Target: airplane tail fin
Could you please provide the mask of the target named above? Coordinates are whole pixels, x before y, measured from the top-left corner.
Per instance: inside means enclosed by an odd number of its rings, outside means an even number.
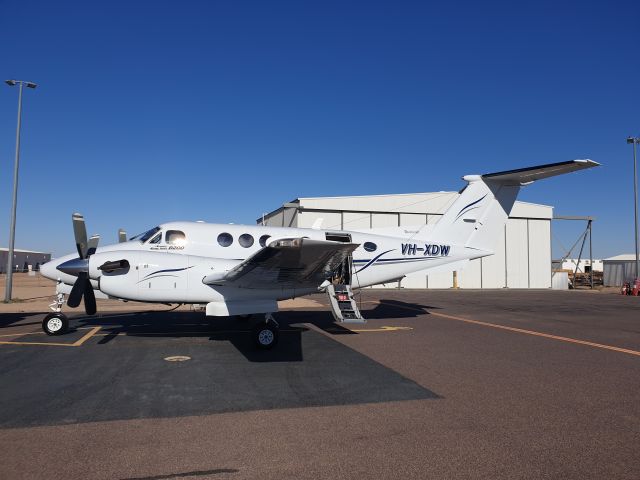
[[[514,204],[521,187],[541,179],[598,166],[599,164],[591,160],[574,160],[482,175],[468,175],[462,178],[469,183],[440,219],[429,236],[434,240],[459,245],[478,250],[478,258],[492,253],[498,238]]]

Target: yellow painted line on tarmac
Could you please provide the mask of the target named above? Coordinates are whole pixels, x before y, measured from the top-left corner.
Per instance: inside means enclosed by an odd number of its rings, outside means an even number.
[[[101,329],[101,326],[98,326],[94,327],[81,338],[72,344],[72,346],[76,347],[80,346],[84,343]]]
[[[12,337],[28,335],[45,335],[45,331],[39,330],[41,331],[29,332],[19,332],[11,334],[0,334],[0,338],[8,337]],[[75,330],[87,330],[93,328],[91,327],[80,327]]]
[[[451,320],[498,329],[524,334],[528,335],[541,337],[576,344],[623,353],[636,356],[640,356],[640,351],[634,350],[598,343],[540,332],[481,321],[435,312],[430,311],[428,312],[424,309],[400,305],[390,304],[386,304],[395,307],[419,312]],[[385,304],[385,302],[366,302],[369,303],[378,303]]]
[[[360,329],[348,329],[354,332],[381,332],[402,331],[413,330],[413,328],[411,327],[397,326],[383,326],[378,328]]]
[[[0,345],[24,345],[47,346],[76,347],[83,345],[86,341],[97,333],[102,327],[99,326],[94,327],[82,337],[74,343],[41,342],[30,342],[8,341],[0,341]],[[32,334],[41,333],[39,332],[29,332]]]

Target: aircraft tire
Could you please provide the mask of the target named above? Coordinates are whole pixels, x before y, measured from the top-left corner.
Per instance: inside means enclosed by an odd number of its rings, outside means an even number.
[[[44,332],[48,335],[54,336],[61,335],[67,333],[69,326],[69,322],[67,317],[63,314],[58,312],[53,312],[55,313],[50,313],[43,318],[42,327]]]
[[[259,322],[252,330],[252,334],[255,344],[259,349],[266,350],[273,348],[277,344],[279,336],[279,329],[275,322],[268,321],[270,322]]]

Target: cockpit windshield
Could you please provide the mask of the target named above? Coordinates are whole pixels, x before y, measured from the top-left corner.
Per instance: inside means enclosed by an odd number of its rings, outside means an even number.
[[[153,228],[143,233],[142,233],[130,238],[130,240],[138,240],[142,243],[146,242],[150,238],[160,230],[160,226],[157,226]]]

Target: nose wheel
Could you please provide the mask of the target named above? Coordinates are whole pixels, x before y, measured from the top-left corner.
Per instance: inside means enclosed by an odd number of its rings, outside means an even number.
[[[59,312],[53,312],[46,315],[42,323],[42,327],[44,332],[48,335],[55,336],[64,334],[68,332],[69,326],[69,322],[67,316]]]
[[[252,335],[256,346],[260,349],[267,350],[272,348],[277,344],[279,336],[279,326],[271,314],[265,314],[265,320],[258,323],[252,328]]]

